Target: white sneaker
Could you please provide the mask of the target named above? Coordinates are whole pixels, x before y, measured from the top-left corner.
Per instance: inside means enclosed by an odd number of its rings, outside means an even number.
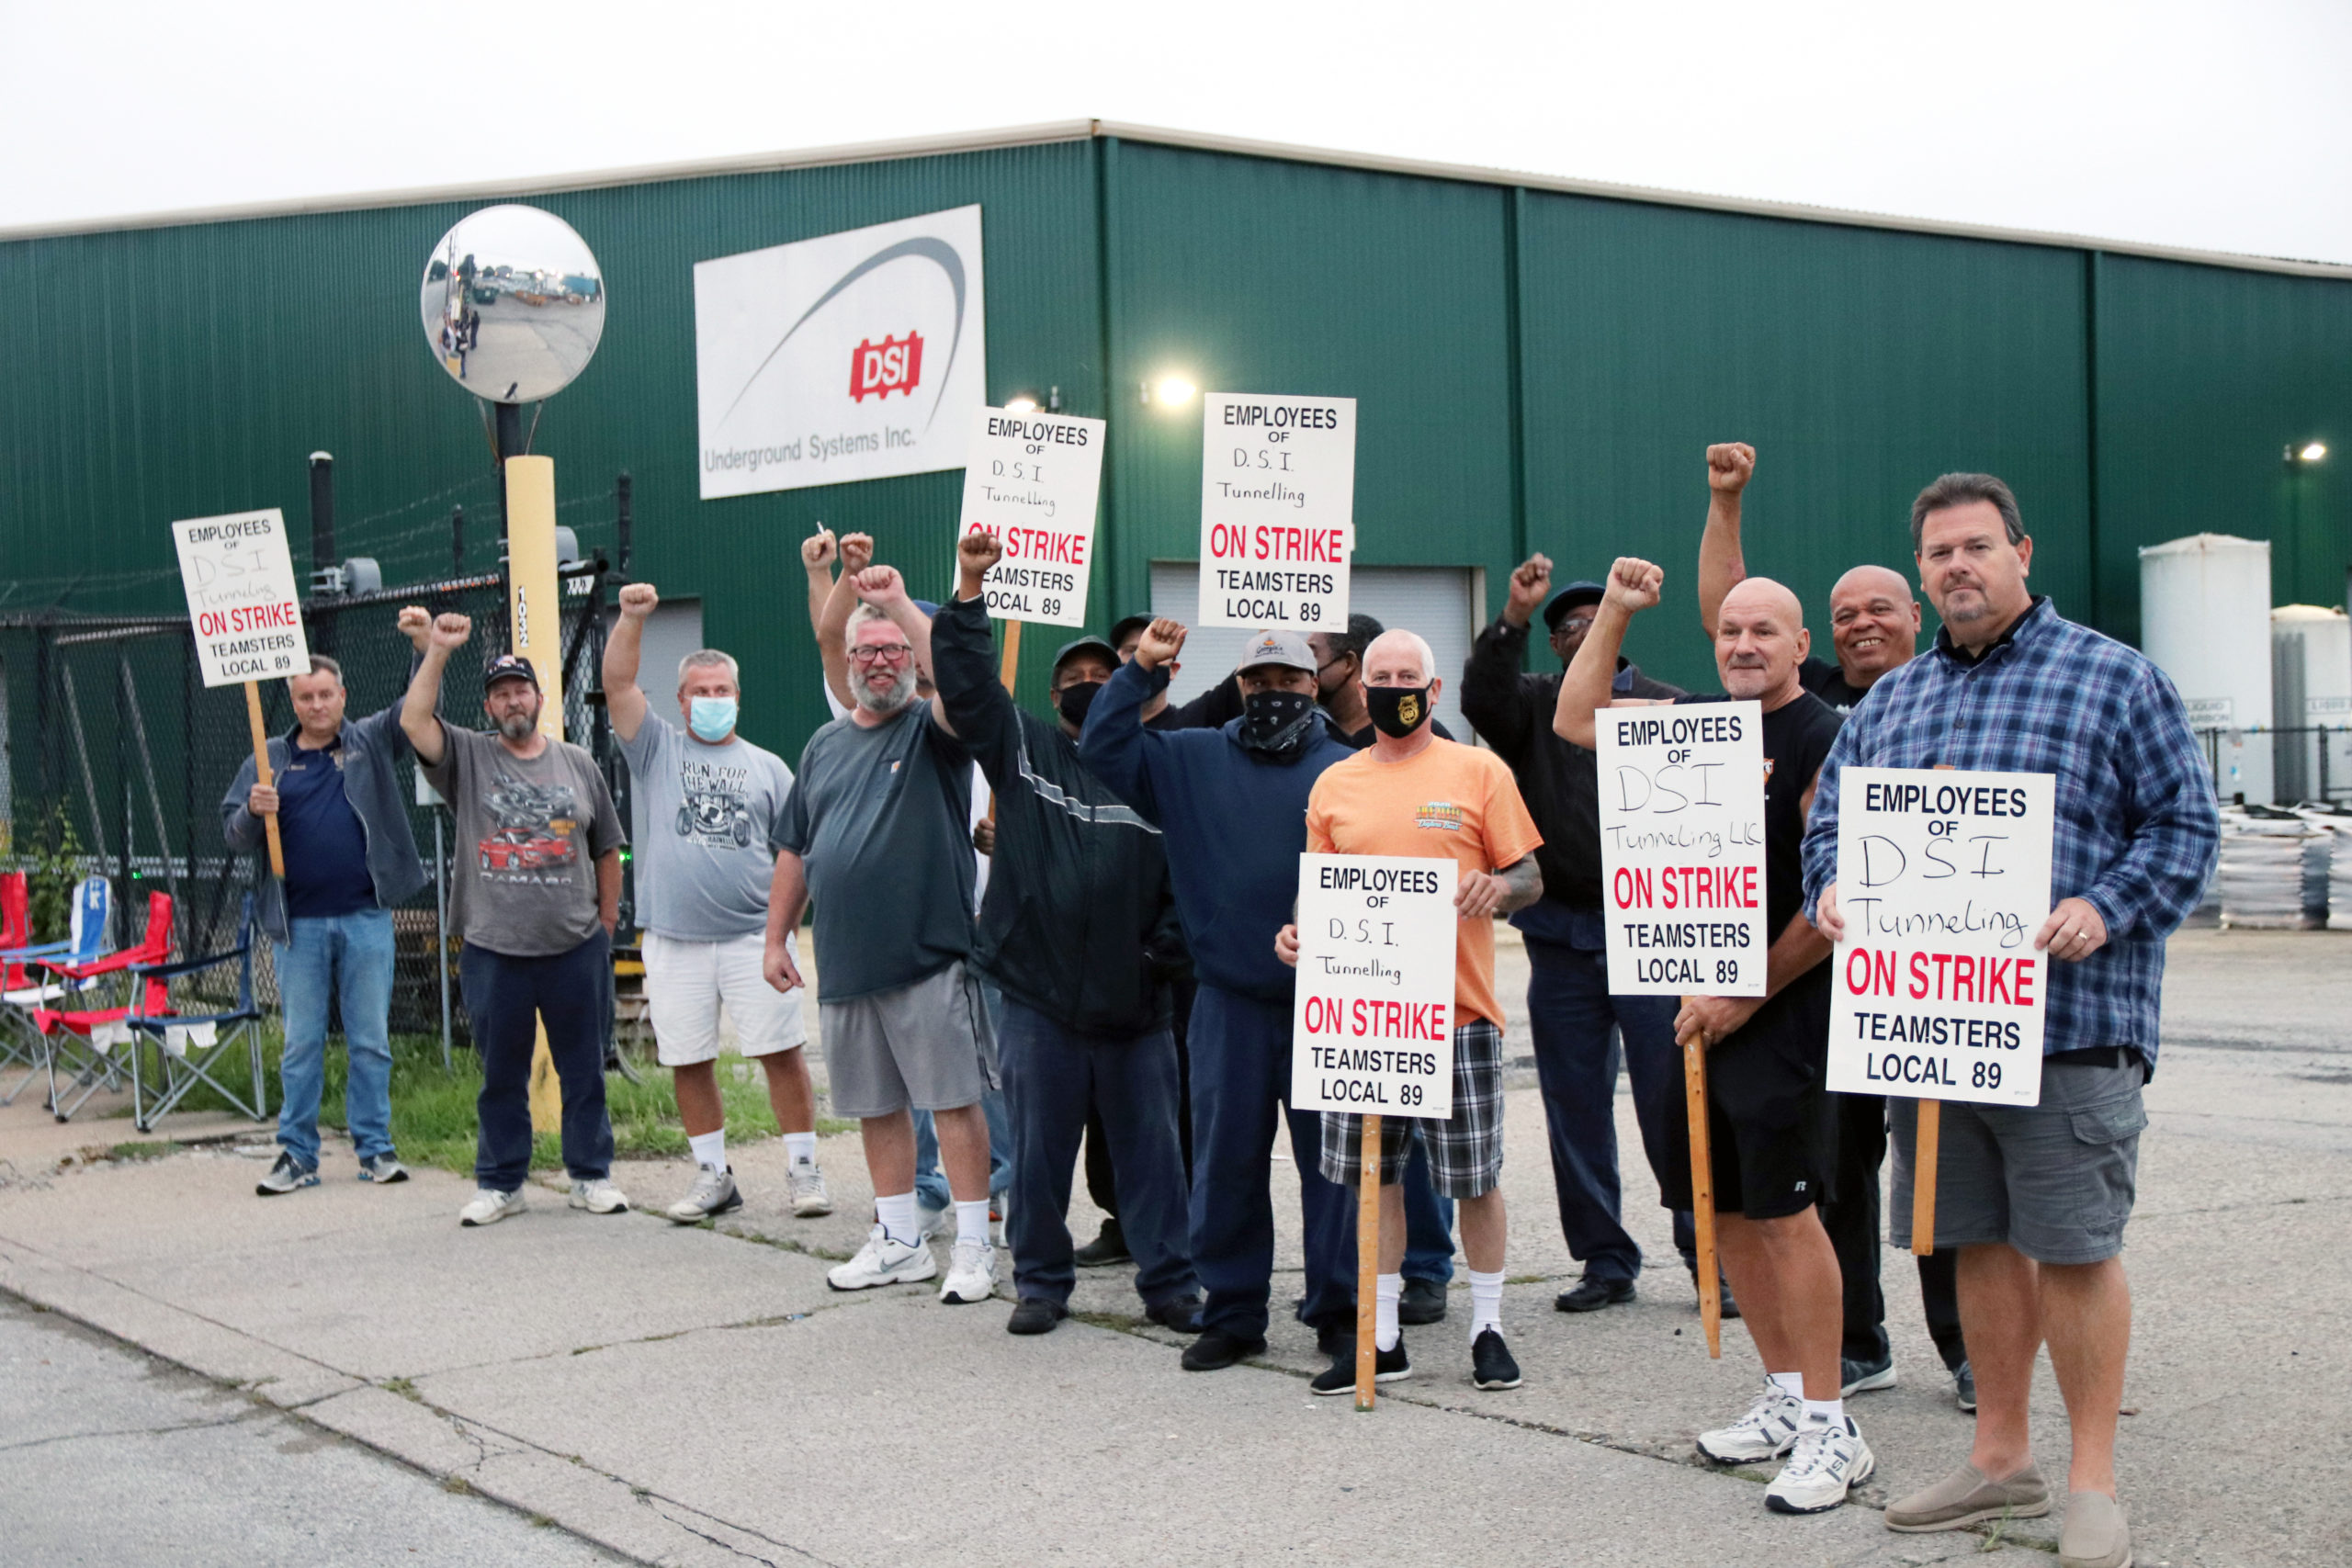
[[[848,1292],[897,1283],[923,1281],[935,1277],[938,1266],[928,1247],[919,1242],[910,1245],[892,1238],[878,1223],[871,1228],[867,1242],[850,1261],[829,1270],[828,1282],[835,1290]]]
[[[1745,1463],[1772,1459],[1789,1451],[1795,1440],[1803,1412],[1803,1402],[1767,1378],[1763,1391],[1758,1394],[1744,1416],[1728,1426],[1701,1434],[1696,1448],[1705,1457],[1721,1463]]]
[[[698,1166],[695,1179],[687,1194],[663,1211],[665,1216],[681,1224],[696,1224],[741,1207],[742,1201],[729,1169],[718,1170]]]
[[[939,1296],[944,1304],[973,1304],[991,1298],[996,1281],[996,1247],[988,1242],[957,1240],[953,1249],[949,1271]]]
[[[628,1201],[609,1179],[601,1178],[586,1180],[573,1180],[569,1198],[570,1207],[599,1214],[605,1214],[627,1212],[630,1206]]]
[[[796,1217],[817,1217],[831,1214],[832,1207],[821,1172],[813,1162],[793,1165],[788,1174],[788,1186],[792,1212]]]
[[[1796,1436],[1788,1463],[1768,1486],[1767,1504],[1770,1510],[1786,1514],[1813,1514],[1826,1511],[1845,1503],[1850,1488],[1866,1481],[1874,1472],[1874,1458],[1850,1416],[1837,1423],[1817,1422],[1805,1424]]]
[[[482,1187],[460,1211],[460,1225],[469,1227],[492,1224],[527,1207],[525,1193],[521,1188],[509,1192]]]

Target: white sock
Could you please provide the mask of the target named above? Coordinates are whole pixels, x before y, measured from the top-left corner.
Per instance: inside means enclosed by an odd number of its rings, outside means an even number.
[[[786,1150],[790,1165],[795,1168],[815,1164],[817,1142],[815,1133],[786,1133],[781,1136]]]
[[[985,1199],[969,1202],[955,1201],[957,1243],[977,1242],[984,1244],[989,1242],[989,1201]]]
[[[908,1246],[921,1245],[921,1235],[916,1217],[916,1195],[910,1190],[902,1194],[888,1196],[877,1195],[875,1201],[876,1218],[889,1238]]]
[[[1474,1344],[1481,1332],[1490,1328],[1499,1333],[1501,1329],[1500,1309],[1505,1273],[1499,1269],[1490,1273],[1471,1269],[1468,1274],[1471,1289],[1472,1304],[1470,1339]]]
[[[1403,1280],[1402,1273],[1384,1274],[1375,1275],[1375,1348],[1384,1351],[1396,1347],[1400,1338],[1399,1304]]]
[[[1803,1419],[1805,1425],[1821,1424],[1842,1427],[1844,1421],[1843,1398],[1826,1401],[1803,1400]]]
[[[1791,1397],[1802,1401],[1804,1397],[1804,1383],[1802,1374],[1798,1372],[1769,1372],[1768,1379]]]
[[[724,1171],[727,1168],[725,1146],[725,1134],[723,1128],[707,1134],[689,1135],[690,1151],[698,1166],[716,1171]]]

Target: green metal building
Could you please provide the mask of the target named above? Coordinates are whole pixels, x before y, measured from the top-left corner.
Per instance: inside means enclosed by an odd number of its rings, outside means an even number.
[[[1355,397],[1363,423],[1355,497],[1359,568],[1452,569],[1459,644],[1532,548],[1581,577],[1632,551],[1668,565],[1669,613],[1637,629],[1631,652],[1655,672],[1697,685],[1712,677],[1690,592],[1710,440],[1747,439],[1762,455],[1748,509],[1749,564],[1794,586],[1821,630],[1829,582],[1858,560],[1907,567],[1907,502],[1939,471],[1990,469],[2014,484],[2037,542],[2035,581],[2069,615],[2136,639],[2139,546],[2207,529],[2272,540],[2276,601],[2341,602],[2352,526],[2352,268],[2158,250],[1329,154],[1080,121],[958,140],[0,234],[0,349],[12,367],[0,399],[0,610],[168,611],[179,603],[166,521],[270,504],[304,517],[308,453],[336,455],[339,554],[378,557],[390,583],[449,574],[451,504],[473,518],[467,570],[495,570],[494,497],[481,419],[418,341],[417,281],[433,243],[461,213],[492,199],[531,200],[567,219],[602,262],[611,308],[596,362],[545,410],[534,448],[557,459],[561,522],[609,547],[616,473],[634,476],[636,573],[701,606],[702,636],[743,660],[752,735],[791,755],[823,716],[796,546],[816,523],[870,532],[925,595],[948,590],[955,471],[704,502],[697,496],[692,265],[697,261],[965,204],[985,210],[989,401],[1058,389],[1065,411],[1110,420],[1091,626],[1134,610],[1197,548],[1202,442],[1198,406],[1163,410],[1138,389],[1170,373],[1205,388]],[[2316,439],[2339,457],[2299,468],[2281,451]]]

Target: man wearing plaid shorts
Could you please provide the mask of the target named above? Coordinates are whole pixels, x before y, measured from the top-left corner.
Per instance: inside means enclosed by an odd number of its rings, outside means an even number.
[[[1451,857],[1459,864],[1453,1114],[1446,1120],[1385,1118],[1381,1145],[1381,1254],[1376,1280],[1376,1381],[1393,1382],[1411,1375],[1397,1315],[1407,1235],[1400,1178],[1414,1143],[1423,1147],[1438,1194],[1457,1200],[1472,1296],[1470,1333],[1474,1384],[1484,1391],[1517,1388],[1522,1378],[1501,1333],[1500,1309],[1507,1232],[1499,1174],[1502,1159],[1501,1010],[1494,996],[1494,919],[1539,898],[1543,887],[1533,854],[1542,840],[1508,766],[1495,754],[1434,737],[1430,725],[1440,683],[1428,643],[1409,631],[1389,631],[1365,652],[1363,687],[1376,733],[1372,747],[1330,768],[1316,782],[1306,808],[1310,852]],[[1353,1185],[1360,1180],[1361,1117],[1327,1111],[1321,1116],[1320,1170],[1333,1182]],[[1355,1386],[1352,1349],[1342,1352],[1309,1385],[1318,1395],[1348,1393]],[[1278,955],[1295,966],[1299,941],[1295,924],[1277,936]]]

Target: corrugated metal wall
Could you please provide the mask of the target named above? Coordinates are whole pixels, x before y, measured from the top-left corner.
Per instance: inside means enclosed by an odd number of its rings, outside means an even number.
[[[1750,567],[1788,579],[1819,621],[1828,582],[1857,559],[1904,565],[1908,498],[1943,468],[1985,467],[2016,483],[2038,541],[2037,580],[2069,613],[2134,633],[2137,544],[2210,527],[2277,538],[2280,596],[2334,601],[2352,543],[2352,284],[2097,255],[2074,250],[1796,222],[1103,140],[551,195],[540,201],[578,227],[605,266],[613,306],[596,364],[547,409],[537,448],[557,457],[561,520],[609,546],[613,473],[635,474],[639,572],[673,593],[702,595],[708,635],[745,661],[751,732],[791,754],[821,716],[795,547],[815,521],[873,532],[926,594],[946,590],[956,473],[707,502],[696,500],[691,274],[695,260],[974,201],[985,208],[991,400],[1059,385],[1067,410],[1113,420],[1095,625],[1147,603],[1150,559],[1192,558],[1198,536],[1199,412],[1145,406],[1138,384],[1174,371],[1207,389],[1351,394],[1363,404],[1356,510],[1364,562],[1483,567],[1490,609],[1522,548],[1543,548],[1578,575],[1631,548],[1661,558],[1681,592],[1634,651],[1657,672],[1696,683],[1710,673],[1686,594],[1705,496],[1700,453],[1710,439],[1748,438],[1764,455],[1750,510]],[[495,503],[477,412],[424,351],[413,299],[426,251],[462,209],[435,205],[0,244],[0,347],[13,368],[0,398],[0,607],[170,608],[177,597],[164,521],[265,503],[304,516],[304,456],[321,446],[338,456],[341,553],[379,555],[393,581],[447,570],[447,507],[467,505],[472,568],[493,562]],[[2283,442],[2314,436],[2337,447],[2331,464],[2298,476],[2278,462]]]

